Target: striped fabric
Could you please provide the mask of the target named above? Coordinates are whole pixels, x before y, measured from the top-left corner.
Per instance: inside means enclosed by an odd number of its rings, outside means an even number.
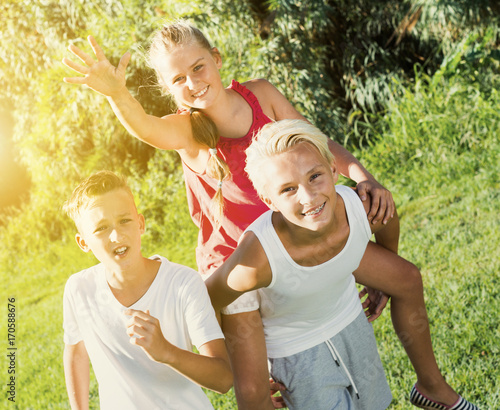
[[[414,385],[410,394],[410,399],[411,403],[417,407],[424,409],[450,410],[479,410],[478,407],[470,403],[466,400],[460,396],[458,401],[452,406],[448,406],[441,403],[436,402],[428,398],[418,391]]]

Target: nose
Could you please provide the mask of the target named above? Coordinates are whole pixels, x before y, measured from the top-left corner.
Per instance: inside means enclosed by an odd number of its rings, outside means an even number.
[[[308,205],[314,203],[314,199],[316,195],[315,191],[311,188],[307,186],[303,186],[299,187],[299,195],[300,203],[306,205]]]
[[[112,229],[110,234],[109,239],[112,242],[119,242],[122,237],[122,235],[118,228],[117,229],[116,227]]]
[[[196,83],[195,78],[192,76],[187,76],[186,79],[186,85],[190,88],[188,89],[193,90],[196,88],[194,88]]]

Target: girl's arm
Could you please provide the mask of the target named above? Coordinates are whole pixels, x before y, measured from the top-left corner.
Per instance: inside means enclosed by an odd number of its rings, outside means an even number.
[[[379,221],[378,223],[374,224],[375,223],[370,224],[371,229],[375,236],[376,243],[391,251],[392,252],[397,254],[399,241],[400,229],[399,219],[396,209],[394,212],[394,216],[387,224],[383,224]],[[362,202],[366,210],[370,208],[370,199],[366,200],[368,201]]]
[[[157,148],[164,149],[190,149],[194,142],[192,134],[189,116],[173,114],[160,118],[147,114],[141,105],[129,92],[126,87],[125,71],[130,59],[130,53],[125,53],[116,68],[111,64],[94,38],[89,35],[88,40],[98,61],[72,44],[68,49],[85,64],[76,63],[66,58],[63,59],[63,64],[85,77],[65,77],[64,82],[85,85],[102,95],[106,96],[116,116],[127,130],[135,137]]]
[[[198,354],[176,347],[166,340],[162,333],[159,321],[149,314],[149,310],[145,312],[131,309],[127,309],[124,314],[132,316],[127,325],[127,334],[131,337],[130,342],[135,345],[140,346],[152,360],[169,366],[198,385],[222,394],[226,393],[232,387],[233,379],[225,344],[223,339],[212,340],[200,346]]]
[[[364,202],[367,198],[368,193],[371,197],[371,207],[368,213],[368,220],[375,224],[382,220],[385,225],[393,216],[395,208],[394,202],[391,193],[380,184],[376,180],[351,153],[339,144],[329,139],[329,146],[330,150],[336,159],[336,164],[340,174],[356,182],[358,195]],[[260,79],[245,82],[245,86],[255,94],[261,105],[265,114],[277,121],[284,119],[299,119],[308,121],[305,117],[300,114],[280,91],[266,80]]]
[[[65,345],[63,358],[66,384],[67,391],[71,408],[73,410],[85,410],[89,409],[89,391],[90,371],[89,358],[83,341],[81,341],[74,345]]]

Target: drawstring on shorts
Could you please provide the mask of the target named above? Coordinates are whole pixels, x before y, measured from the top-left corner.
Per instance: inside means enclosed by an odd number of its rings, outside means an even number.
[[[341,357],[331,340],[326,340],[325,342],[337,366],[342,366],[355,392],[358,399],[360,398],[359,393],[353,379],[352,378],[350,373],[343,361]]]

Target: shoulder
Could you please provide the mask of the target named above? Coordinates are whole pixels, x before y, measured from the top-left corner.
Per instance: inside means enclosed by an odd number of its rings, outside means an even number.
[[[271,267],[266,253],[259,239],[255,233],[251,231],[247,231],[243,235],[237,248],[224,264],[223,266],[227,264],[226,268],[242,278],[245,283],[245,289],[253,289],[268,286],[272,277]]]
[[[336,185],[336,191],[343,199],[346,210],[348,209],[356,215],[361,218],[367,219],[367,213],[370,208],[371,200],[368,195],[367,201],[361,201],[356,189],[347,186],[341,185]]]
[[[184,283],[195,282],[199,282],[203,283],[202,279],[196,270],[185,265],[173,262],[162,256],[155,255],[150,259],[156,259],[161,261],[159,273],[164,281],[173,282],[180,285]]]
[[[77,290],[82,289],[86,287],[91,284],[94,284],[96,277],[102,269],[102,264],[98,264],[91,267],[85,269],[79,272],[72,274],[68,279],[65,286],[67,290]]]
[[[275,86],[265,79],[256,79],[243,83],[247,88],[254,93],[262,107],[263,110],[269,118],[277,121],[285,119],[297,119],[306,120],[306,118],[300,114],[283,94]]]
[[[278,101],[282,101],[288,102],[287,98],[271,83],[265,79],[252,79],[241,84],[243,85],[255,95],[261,104],[269,102],[270,103]]]
[[[268,81],[264,79],[253,79],[241,84],[254,94],[258,101],[264,113],[271,119],[276,120],[276,116],[274,106],[278,104],[280,100],[286,101],[286,99],[279,91],[275,86]]]
[[[244,233],[251,231],[253,232],[257,232],[257,234],[263,231],[272,227],[272,223],[271,220],[273,212],[272,210],[268,209],[268,210],[264,212],[259,216],[246,228]],[[241,243],[241,240],[243,236],[239,239]]]
[[[253,92],[272,91],[276,90],[277,91],[276,87],[267,80],[265,79],[260,78],[258,79],[253,79],[245,82],[241,84]]]
[[[357,189],[358,188],[355,188],[351,190],[355,193],[355,197],[362,205],[366,215],[367,215],[369,211],[371,208],[371,202],[372,200],[371,195],[366,195],[366,199],[363,201],[361,201],[361,197],[360,199]]]
[[[169,261],[166,257],[155,256],[151,258],[158,258],[162,263],[158,275],[160,275],[159,280],[155,281],[155,292],[166,297],[175,299],[180,298],[183,300],[192,296],[199,296],[200,292],[205,292],[206,288],[201,275],[195,270],[187,266],[177,263]]]
[[[368,194],[366,201],[361,201],[361,200],[356,189],[341,185],[337,185],[336,188],[337,193],[341,196],[344,202],[344,207],[350,218],[353,218],[351,222],[357,221],[359,225],[364,231],[369,238],[373,232],[371,224],[368,221],[367,214],[371,205],[371,200]]]

